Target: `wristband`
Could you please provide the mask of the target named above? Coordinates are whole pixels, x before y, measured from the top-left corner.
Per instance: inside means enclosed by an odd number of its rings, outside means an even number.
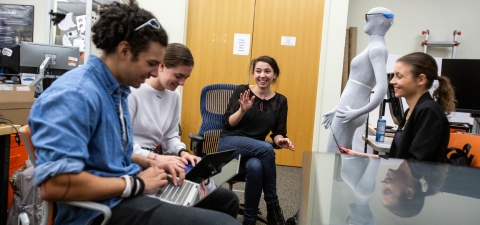
[[[131,179],[129,175],[122,175],[124,176],[120,176],[125,180],[126,184],[126,186],[124,191],[123,192],[121,196],[122,198],[126,198],[130,197],[132,190],[131,183]]]
[[[181,153],[183,152],[187,152],[188,154],[188,151],[182,148],[178,153],[178,156],[181,157]]]
[[[136,181],[134,176],[130,177],[132,178],[132,184],[131,193],[129,197],[129,198],[132,197],[136,196],[136,190],[138,189],[138,185]]]
[[[137,181],[138,183],[138,187],[137,185],[138,189],[137,187],[138,190],[135,191],[135,196],[142,194],[143,194],[145,188],[145,184],[143,180],[139,177],[135,176],[133,177],[136,183]]]
[[[140,187],[139,194],[143,194],[143,193],[145,189],[145,184],[143,180],[141,178],[137,177],[140,183]]]

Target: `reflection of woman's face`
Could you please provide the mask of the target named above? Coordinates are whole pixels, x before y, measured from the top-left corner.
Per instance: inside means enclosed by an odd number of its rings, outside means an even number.
[[[381,181],[382,189],[382,204],[386,206],[394,206],[399,204],[401,198],[409,198],[409,199],[413,198],[414,192],[413,188],[411,188],[408,176],[402,169],[402,165],[398,170],[389,169],[384,180]]]

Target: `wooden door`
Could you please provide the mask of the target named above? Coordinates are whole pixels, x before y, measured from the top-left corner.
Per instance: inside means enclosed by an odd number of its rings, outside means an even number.
[[[233,47],[234,33],[252,34],[253,28],[254,10],[255,0],[190,0],[188,7],[187,39],[186,44],[192,52],[195,61],[195,65],[191,76],[187,81],[183,90],[181,126],[183,132],[181,138],[184,143],[190,143],[188,136],[189,133],[197,133],[201,123],[200,108],[200,92],[203,87],[210,84],[218,83],[244,84],[248,83],[248,66],[252,55],[233,55]]]
[[[317,82],[319,71],[320,52],[324,5],[324,0],[256,0],[252,52],[253,58],[263,55],[268,55],[276,59],[281,72],[277,82],[271,89],[286,96],[288,100],[288,112],[287,135],[297,149],[293,152],[285,149],[276,151],[276,163],[282,165],[301,166],[303,151],[311,151],[313,138],[313,126],[316,102]],[[295,46],[287,46],[281,45],[281,36],[288,36],[296,38]],[[255,82],[251,79],[251,83]]]

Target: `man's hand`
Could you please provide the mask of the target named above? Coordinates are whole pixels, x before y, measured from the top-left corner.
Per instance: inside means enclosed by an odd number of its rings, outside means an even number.
[[[152,194],[156,192],[161,188],[167,185],[168,183],[167,177],[167,173],[163,170],[155,167],[151,167],[139,173],[138,176],[140,178],[144,181],[145,185],[144,194]]]
[[[193,167],[194,165],[195,167],[196,163],[198,163],[201,159],[201,158],[197,156],[189,154],[189,153],[185,151],[181,153],[181,158],[182,158],[191,163]]]
[[[153,160],[151,160],[151,164],[150,166],[164,171],[168,174],[175,178],[177,177],[180,179],[172,179],[173,183],[175,186],[180,185],[182,184],[185,177],[185,170],[177,165],[177,164],[170,161],[165,162],[161,162]]]

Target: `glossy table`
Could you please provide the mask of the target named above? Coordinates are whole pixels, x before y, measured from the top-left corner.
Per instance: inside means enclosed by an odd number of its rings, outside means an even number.
[[[359,157],[337,154],[304,152],[301,202],[299,219],[301,224],[423,224],[480,224],[479,212],[480,206],[480,168],[456,167],[445,164],[437,164],[405,161],[397,159],[387,159]]]

